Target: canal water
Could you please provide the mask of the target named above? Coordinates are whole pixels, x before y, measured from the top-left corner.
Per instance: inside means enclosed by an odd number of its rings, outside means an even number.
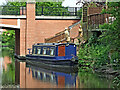
[[[9,55],[9,50],[3,49],[0,52],[3,55],[0,55],[0,87],[5,88],[5,87],[10,88],[46,88],[114,88],[119,89],[119,86],[117,81],[115,81],[116,79],[116,77],[111,75],[96,74],[94,71],[94,70],[87,68],[81,68],[77,71],[79,72],[70,73],[72,72],[67,72],[67,70],[61,70],[61,71],[53,69],[46,69],[42,67],[38,66],[30,65],[24,62],[19,62],[19,60],[15,59]]]

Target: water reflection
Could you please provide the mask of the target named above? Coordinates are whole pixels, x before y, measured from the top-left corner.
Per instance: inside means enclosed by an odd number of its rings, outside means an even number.
[[[25,62],[20,62],[20,72],[23,72],[21,73],[20,74],[20,87],[23,88],[74,88],[78,85],[76,85],[77,79],[77,73],[66,73],[55,71],[51,70],[53,69],[50,70],[39,67],[33,66],[32,64],[32,66],[27,64],[27,66]]]
[[[0,60],[1,62],[1,66],[2,70],[1,68],[2,72],[2,76],[0,80],[0,82],[2,82],[1,86],[2,84],[2,86],[7,85],[13,85],[15,81],[15,69],[14,60],[10,55],[10,50],[5,48],[1,50],[1,54],[2,53]]]
[[[112,88],[113,86],[111,82],[112,82],[113,77],[109,78],[105,78],[108,77],[110,76],[108,74],[107,76],[102,74],[100,75],[101,74],[97,74],[91,71],[93,70],[91,69],[88,70],[84,69],[81,68],[78,74],[79,76],[79,87],[84,88]]]
[[[3,67],[2,68],[3,63],[3,59],[1,53],[1,49],[0,52],[0,89],[2,85],[2,79]]]
[[[6,72],[8,68],[7,69],[9,63],[10,65],[12,62],[11,58],[8,56],[4,56],[3,67]]]
[[[39,82],[47,83],[51,83],[52,85],[56,85],[58,87],[64,87],[71,88],[72,86],[72,88],[76,87],[76,81],[77,73],[65,73],[54,71],[49,70],[41,68],[38,68],[30,66],[29,69],[29,74],[32,74],[32,77],[35,78],[35,79],[41,81]]]
[[[54,69],[55,70],[42,68],[41,67],[37,67],[33,65],[29,65],[24,62],[20,62],[20,88],[120,88],[116,86],[118,85],[113,83],[115,78],[117,77],[110,75],[96,74],[96,73],[92,71],[92,69],[86,71],[85,69],[80,68],[78,73],[65,72],[61,72]]]
[[[70,70],[63,70],[65,71],[59,70],[52,70],[51,68],[47,69],[39,67],[37,67],[33,65],[29,65],[24,62],[18,62],[18,60],[15,60],[14,62],[14,58],[10,58],[8,50],[3,50],[2,55],[0,55],[0,85],[7,85],[20,84],[20,88],[114,88],[119,90],[120,86],[120,75],[116,76],[105,74],[107,75],[101,74],[97,74],[91,70],[87,70],[80,68],[78,73],[74,73],[68,71]]]

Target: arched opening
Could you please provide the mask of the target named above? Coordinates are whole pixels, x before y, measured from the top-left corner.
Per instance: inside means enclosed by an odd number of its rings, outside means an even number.
[[[0,53],[1,53],[0,57],[2,58],[2,62],[0,62],[0,64],[1,64],[3,68],[2,69],[3,73],[2,71],[2,79],[0,79],[2,85],[4,88],[7,84],[16,85],[14,84],[19,84],[20,80],[19,78],[20,70],[20,66],[19,62],[14,59],[14,54],[20,55],[20,30],[18,29],[2,28],[0,31],[0,37],[1,35],[0,40],[1,44],[0,45],[1,50]]]

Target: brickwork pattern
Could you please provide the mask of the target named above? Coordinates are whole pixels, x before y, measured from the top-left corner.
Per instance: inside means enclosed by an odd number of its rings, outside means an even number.
[[[36,28],[36,35],[37,41],[38,43],[42,42],[46,42],[45,39],[46,38],[52,37],[57,33],[61,32],[67,27],[79,21],[77,20],[37,20],[36,23],[37,21]],[[55,39],[51,42],[56,42],[57,40],[58,38],[58,40],[65,37],[63,36],[65,35],[59,35],[61,36],[57,37],[56,41]]]
[[[65,30],[64,30],[60,32],[55,34],[54,36],[50,37],[45,39],[45,43],[66,43],[66,41]],[[73,27],[73,28],[69,30],[71,42],[73,42],[75,38],[77,38],[79,35],[79,28],[80,24],[77,25]]]
[[[0,19],[0,20],[2,24],[13,25],[17,25],[17,19]]]
[[[26,55],[26,20],[22,19],[20,21],[21,25],[20,23],[20,55],[22,56]]]

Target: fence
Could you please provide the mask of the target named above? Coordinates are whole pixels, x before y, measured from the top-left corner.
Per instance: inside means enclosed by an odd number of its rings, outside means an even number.
[[[82,8],[72,7],[44,7],[36,6],[36,16],[42,16],[40,15],[49,16],[80,16],[81,18],[82,12],[80,12],[80,9]]]
[[[77,16],[81,17],[82,16],[82,12],[81,8],[75,7],[46,7],[36,6],[36,13],[35,11],[37,17],[38,16],[42,16],[40,15],[49,16]],[[0,6],[0,15],[25,15],[26,13],[26,7],[22,6]]]
[[[25,9],[27,9],[23,6],[0,6],[0,15],[25,15],[26,14]]]
[[[105,23],[111,23],[110,16],[109,14],[92,14],[88,16],[88,29],[99,29],[99,26]]]

